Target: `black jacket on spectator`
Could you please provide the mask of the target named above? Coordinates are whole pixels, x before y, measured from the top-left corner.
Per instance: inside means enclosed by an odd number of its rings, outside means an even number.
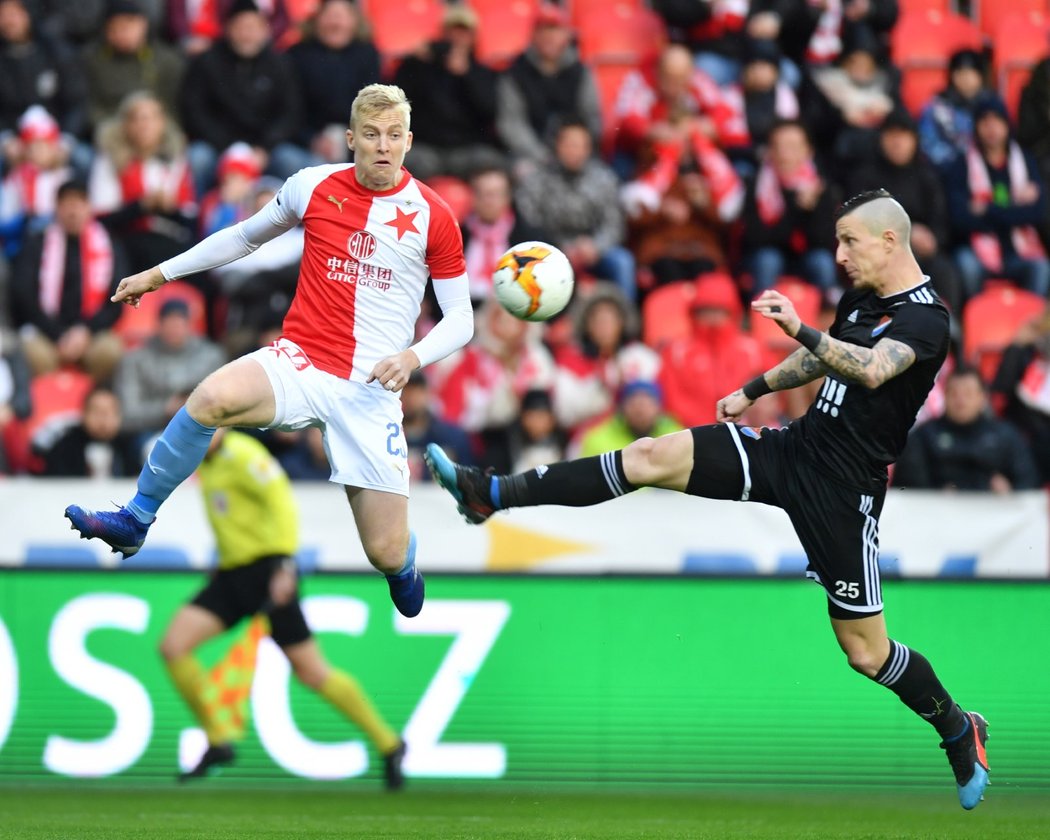
[[[919,152],[910,164],[903,166],[895,166],[879,152],[872,162],[848,174],[845,180],[846,195],[851,196],[864,191],[882,187],[889,191],[898,201],[908,214],[912,222],[924,225],[930,229],[942,247],[948,246],[950,232],[947,206],[942,182],[928,161]]]
[[[879,151],[875,160],[847,175],[845,182],[845,196],[852,196],[865,191],[884,187],[898,200],[908,214],[913,224],[920,224],[929,228],[938,242],[938,253],[932,257],[916,255],[924,272],[930,275],[937,292],[956,316],[960,315],[963,302],[962,290],[950,258],[951,235],[947,205],[943,185],[935,170],[921,152],[917,152],[911,163],[903,166],[894,165]]]
[[[1030,204],[1016,204],[1011,198],[1009,206],[1000,206],[993,202],[989,204],[983,216],[977,216],[971,208],[972,194],[968,177],[967,161],[963,156],[954,162],[945,173],[943,181],[954,235],[958,244],[968,245],[972,233],[977,232],[993,233],[998,236],[1004,257],[1015,252],[1011,235],[1014,228],[1031,225],[1037,227],[1042,225],[1048,204],[1043,181],[1033,155],[1028,150],[1023,150],[1029,179],[1039,187],[1039,200]],[[1009,184],[1009,169],[1005,165],[998,169],[988,168],[994,191],[996,184]]]
[[[287,53],[296,71],[303,104],[303,122],[308,131],[304,141],[332,124],[349,125],[350,105],[359,90],[368,85],[380,81],[380,58],[372,42],[357,40],[338,50],[334,50],[315,40],[307,40],[294,45]],[[412,128],[415,133],[419,103],[410,96],[413,107]]]
[[[239,58],[222,40],[190,61],[180,94],[181,123],[190,139],[205,141],[220,152],[238,140],[269,150],[283,142],[293,142],[300,125],[300,102],[302,97],[294,69],[285,56],[268,47],[252,59]],[[345,102],[343,119],[348,120],[350,102]]]
[[[1038,486],[1039,480],[1028,445],[1016,428],[1009,423],[992,417],[982,417],[969,425],[960,425],[941,417],[922,424],[913,431],[897,463],[893,483],[899,487],[922,489],[954,488],[959,490],[988,491],[993,474],[1000,474],[1007,478],[1015,490],[1033,489]]]
[[[122,432],[110,441],[92,441],[81,424],[68,429],[43,456],[45,464],[43,474],[50,477],[88,477],[92,474],[89,469],[86,454],[87,447],[94,443],[110,446],[112,459],[109,475],[113,477],[136,477],[141,469],[141,459],[133,436]]]
[[[83,136],[87,129],[87,90],[85,76],[71,50],[60,42],[36,33],[29,44],[11,44],[0,40],[0,131],[16,130],[18,120],[31,105],[40,104],[55,118],[63,131],[76,136]]]
[[[444,65],[449,49],[447,42],[434,42],[429,47],[429,56],[407,56],[396,71],[394,83],[402,88],[412,104],[412,131],[417,142],[444,148],[482,143],[498,146],[495,131],[495,121],[497,109],[497,74],[491,69],[472,60],[467,72],[459,76],[450,73]]]
[[[111,328],[120,316],[122,304],[105,301],[97,311],[86,319],[82,316],[80,249],[77,238],[67,237],[66,260],[64,280],[58,312],[53,318],[43,311],[40,301],[40,277],[44,238],[42,232],[29,237],[14,266],[11,279],[11,291],[16,325],[20,327],[29,323],[54,342],[72,326],[84,323],[93,334]],[[112,242],[113,254],[113,272],[112,287],[114,291],[119,280],[127,274],[127,259],[119,242],[115,238]]]
[[[837,192],[829,181],[824,178],[825,187],[813,210],[805,210],[797,204],[794,192],[790,190],[783,190],[785,209],[779,220],[770,225],[762,221],[757,204],[754,178],[748,185],[743,213],[744,227],[742,244],[745,251],[765,247],[778,248],[786,254],[800,254],[812,248],[834,248],[834,212],[838,202]]]

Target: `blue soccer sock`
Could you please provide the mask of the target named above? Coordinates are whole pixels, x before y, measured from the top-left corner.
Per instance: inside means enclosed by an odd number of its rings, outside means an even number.
[[[204,458],[216,429],[199,423],[182,407],[171,420],[151,450],[140,473],[136,495],[126,507],[141,523],[148,524],[153,521],[160,506],[180,484],[194,472]]]
[[[388,578],[401,579],[410,577],[415,567],[415,560],[417,541],[415,533],[410,530],[409,537],[409,542],[404,563],[401,569],[397,572],[387,575]]]

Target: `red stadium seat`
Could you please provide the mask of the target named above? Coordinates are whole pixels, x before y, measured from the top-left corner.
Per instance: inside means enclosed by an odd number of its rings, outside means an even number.
[[[1050,32],[1050,17],[1040,12],[1029,12],[1023,14],[1009,15],[1001,19],[993,41],[994,70],[999,90],[1007,106],[1012,119],[1016,120],[1021,93],[1030,78],[1032,66],[1048,55],[1048,36]]]
[[[370,25],[374,45],[388,65],[415,51],[440,36],[445,5],[439,0],[409,0],[393,3],[382,0],[372,0],[364,5],[363,11]]]
[[[125,306],[113,329],[114,333],[120,337],[126,349],[133,349],[139,346],[156,332],[160,308],[169,299],[182,299],[188,304],[190,311],[190,322],[195,334],[204,335],[207,330],[207,308],[203,294],[196,288],[186,282],[175,281],[166,284],[159,289],[142,297],[139,308]]]
[[[820,290],[800,278],[784,275],[773,288],[791,300],[799,316],[804,323],[814,325],[819,323],[822,303],[822,296]],[[797,341],[787,336],[773,320],[751,314],[751,335],[763,345],[769,353],[772,365],[778,362],[799,346]]]
[[[1000,26],[1006,18],[1015,15],[1025,15],[1029,13],[1045,14],[1048,10],[1048,0],[977,0],[976,7],[976,15],[970,14],[976,18],[979,28],[987,38],[994,39],[997,35]]]
[[[942,13],[950,13],[954,11],[954,4],[953,0],[900,0],[899,5],[899,11],[900,15],[905,15],[917,12],[924,12],[932,10]]]
[[[1020,327],[1043,313],[1047,307],[1047,301],[1040,295],[1020,289],[1004,281],[990,281],[985,289],[968,302],[963,311],[964,358],[979,368],[986,381],[991,381],[997,368],[1003,349],[1012,342]]]
[[[23,420],[13,420],[4,429],[3,440],[9,468],[14,473],[27,471],[37,473],[44,467],[43,459],[33,450],[46,451],[70,427],[80,421],[85,398],[93,386],[93,380],[86,373],[71,369],[62,369],[54,372],[34,377],[30,384],[32,414]]]
[[[695,294],[695,282],[690,280],[672,283],[656,288],[645,297],[642,307],[642,337],[645,344],[657,348],[670,341],[688,336],[692,330],[690,307]]]
[[[901,95],[906,107],[916,116],[933,95],[946,85],[948,61],[952,53],[962,48],[983,49],[983,37],[978,27],[966,18],[959,15],[930,9],[902,14],[891,35],[891,50],[893,62],[902,70]]]
[[[663,20],[650,9],[638,6],[628,0],[618,2],[602,4],[580,18],[576,22],[580,55],[584,62],[615,62],[640,64],[654,58],[666,43],[667,35]]]
[[[596,12],[607,12],[610,6],[615,5],[608,0],[570,0],[568,4],[571,19],[577,26],[582,19]],[[648,5],[642,0],[615,0],[615,4],[639,9]]]
[[[538,6],[536,0],[471,0],[470,6],[477,13],[479,22],[476,36],[475,55],[478,61],[496,69],[504,69],[527,48],[531,39]]]
[[[458,221],[462,223],[473,207],[473,194],[467,183],[457,178],[450,176],[436,176],[426,180],[426,184],[434,190],[443,199],[448,203]]]

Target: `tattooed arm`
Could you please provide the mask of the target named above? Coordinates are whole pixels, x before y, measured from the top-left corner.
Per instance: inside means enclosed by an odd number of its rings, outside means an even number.
[[[765,381],[773,391],[787,390],[807,384],[825,375],[830,368],[806,348],[800,347],[778,364],[764,374]]]
[[[758,314],[776,321],[786,334],[798,339],[803,345],[802,352],[810,353],[826,367],[826,371],[833,371],[847,379],[873,389],[903,372],[916,361],[916,353],[908,344],[888,338],[881,339],[872,349],[839,340],[803,324],[796,313],[790,300],[776,292],[768,291],[752,302],[752,309]],[[774,387],[774,383],[767,373],[767,382]]]
[[[820,333],[819,341],[813,353],[827,368],[870,389],[876,388],[909,368],[916,360],[916,353],[908,344],[888,338],[880,340],[874,347],[868,348],[835,339],[824,333]]]
[[[804,347],[795,351],[781,362],[766,372],[760,379],[764,380],[766,386],[760,392],[787,390],[809,383],[825,375],[830,368]],[[717,402],[716,407],[716,421],[722,423],[736,421],[753,403],[757,397],[750,397],[745,394],[745,388],[740,388]],[[749,390],[759,379],[746,386]]]

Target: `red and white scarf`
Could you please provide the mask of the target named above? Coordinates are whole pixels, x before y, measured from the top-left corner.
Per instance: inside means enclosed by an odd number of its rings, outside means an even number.
[[[1020,400],[1027,406],[1045,414],[1050,414],[1050,368],[1045,358],[1037,355],[1029,364],[1017,386],[1017,394]]]
[[[510,234],[515,222],[515,216],[509,212],[493,223],[485,223],[472,214],[463,222],[470,235],[465,254],[467,272],[470,282],[470,292],[472,297],[479,298],[487,297],[492,287],[492,276],[497,263],[505,251],[513,244],[509,240]]]
[[[702,23],[691,28],[689,33],[691,41],[700,42],[719,38],[728,33],[739,32],[744,26],[750,9],[750,0],[710,0],[710,17]]]
[[[786,205],[783,190],[802,190],[817,187],[822,181],[812,160],[808,160],[794,172],[787,175],[779,175],[769,162],[764,162],[758,172],[755,185],[758,214],[764,224],[769,225],[777,223],[783,215]]]
[[[693,158],[708,188],[712,204],[719,218],[727,222],[736,219],[742,207],[745,191],[742,182],[726,156],[718,146],[699,131],[694,131],[690,136],[689,141]],[[653,149],[656,159],[652,166],[630,186],[643,189],[652,197],[650,201],[641,202],[654,210],[659,204],[659,197],[664,195],[678,179],[680,164],[685,151],[684,146],[676,140],[654,144]]]
[[[181,208],[193,207],[194,195],[191,175],[187,161],[183,156],[169,162],[154,158],[146,160],[134,160],[125,167],[119,176],[121,194],[124,202],[136,201],[149,193],[161,193],[175,198],[177,206]]]
[[[779,81],[776,85],[774,91],[774,112],[777,118],[783,120],[797,120],[800,112],[798,98],[791,86],[785,82]],[[732,84],[723,89],[723,100],[737,113],[737,120],[744,125],[745,132],[750,135],[746,118],[746,94],[741,84]]]
[[[17,207],[22,214],[39,217],[50,217],[54,212],[58,187],[70,178],[71,170],[67,167],[51,170],[42,170],[27,161],[16,167],[4,181],[3,190],[10,193],[10,204]],[[6,195],[4,205],[9,204]]]
[[[104,304],[110,293],[113,279],[113,249],[108,233],[98,221],[91,220],[79,236],[81,268],[81,317],[88,320]],[[57,223],[51,223],[44,231],[42,256],[39,277],[39,302],[44,313],[53,317],[59,313],[63,291],[66,261],[67,235]]]
[[[805,54],[808,63],[821,65],[830,63],[838,57],[842,49],[841,31],[842,25],[842,0],[810,0],[810,5],[823,7],[815,29],[807,45]]]
[[[222,33],[222,29],[217,0],[185,0],[185,6],[188,32],[193,36],[216,40]]]
[[[987,165],[977,148],[972,143],[966,154],[968,186],[973,199],[990,204],[993,199],[993,189]],[[987,232],[975,232],[971,237],[971,245],[978,259],[987,270],[994,273],[1001,271],[1003,267],[1001,244],[996,234]],[[1046,256],[1037,231],[1031,226],[1019,226],[1012,229],[1011,236],[1013,246],[1019,256],[1026,259],[1038,259]],[[1016,195],[1018,191],[1030,182],[1028,170],[1023,151],[1016,142],[1011,140],[1008,151],[1007,170],[1012,194]]]

